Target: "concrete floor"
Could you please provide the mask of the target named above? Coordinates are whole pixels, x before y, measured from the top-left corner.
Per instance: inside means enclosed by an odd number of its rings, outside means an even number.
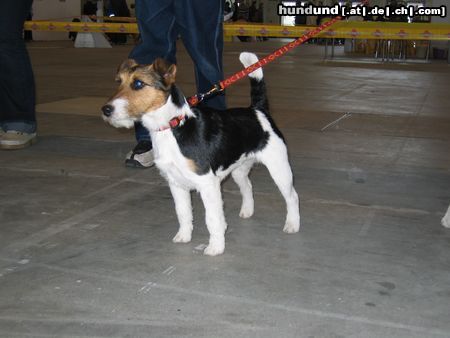
[[[178,227],[169,190],[156,169],[138,170],[124,168],[124,155],[134,145],[132,132],[114,129],[103,123],[98,110],[102,102],[114,91],[114,71],[130,50],[130,45],[106,50],[74,49],[65,43],[34,43],[29,45],[38,88],[39,143],[27,150],[0,152],[0,337],[450,337],[450,231],[439,224],[450,200],[450,68],[447,64],[395,65],[321,61],[321,49],[304,45],[265,69],[273,115],[287,138],[297,188],[300,194],[303,227],[298,235],[286,235],[281,231],[285,215],[283,201],[265,169],[257,166],[251,175],[255,192],[256,213],[249,221],[238,218],[240,200],[237,188],[231,180],[223,185],[228,228],[226,254],[213,258],[201,255],[208,238],[199,196],[194,197],[195,227],[192,242],[181,246],[170,242]],[[225,74],[239,70],[238,53],[245,49],[264,55],[281,44],[271,41],[262,43],[230,43],[225,46]],[[179,47],[179,84],[188,96],[194,93],[192,65],[185,51]],[[230,107],[249,103],[247,80],[229,89],[228,100]],[[351,115],[323,129],[346,113]]]

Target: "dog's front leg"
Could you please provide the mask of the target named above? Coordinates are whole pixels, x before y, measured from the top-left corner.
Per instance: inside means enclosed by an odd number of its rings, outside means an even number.
[[[444,227],[450,228],[450,204],[448,208],[448,209],[441,222]]]
[[[191,195],[189,190],[180,187],[174,184],[170,184],[170,188],[175,204],[176,211],[179,223],[179,230],[173,239],[173,242],[178,243],[187,243],[191,241],[192,232],[193,228],[193,221],[191,199]]]
[[[223,253],[225,248],[225,237],[224,237],[227,226],[224,215],[223,204],[220,187],[220,181],[218,178],[214,178],[200,189],[201,196],[205,209],[205,218],[207,227],[210,234],[209,245],[205,248],[204,253],[206,255],[215,256]]]

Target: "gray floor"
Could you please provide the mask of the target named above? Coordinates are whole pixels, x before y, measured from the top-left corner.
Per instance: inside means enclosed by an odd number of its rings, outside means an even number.
[[[156,169],[134,170],[123,167],[124,154],[134,145],[132,132],[116,130],[104,124],[96,110],[114,90],[114,70],[131,49],[127,45],[108,50],[74,49],[63,43],[33,43],[29,45],[38,88],[39,143],[27,150],[0,152],[0,337],[450,337],[450,231],[439,224],[450,200],[450,69],[447,64],[397,65],[321,61],[321,49],[304,45],[265,69],[274,117],[288,140],[290,157],[301,199],[302,228],[299,234],[287,235],[281,231],[285,215],[283,201],[265,169],[257,166],[251,176],[255,192],[256,213],[249,221],[238,218],[240,200],[237,188],[231,180],[223,185],[228,228],[226,254],[214,258],[203,256],[201,251],[208,238],[199,196],[194,196],[195,226],[192,243],[177,246],[170,241],[178,228],[170,192]],[[257,51],[261,56],[280,45],[275,42],[226,45],[224,58],[227,75],[241,68],[237,60],[240,50]],[[194,93],[192,66],[186,52],[179,47],[179,83],[187,95]],[[245,80],[228,90],[229,106],[248,104],[248,84]],[[344,119],[328,125],[348,113]]]

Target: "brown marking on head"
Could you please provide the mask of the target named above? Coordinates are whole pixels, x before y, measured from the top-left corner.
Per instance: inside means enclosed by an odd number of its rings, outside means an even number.
[[[111,102],[116,99],[123,99],[128,102],[127,109],[128,115],[132,118],[140,119],[143,114],[156,110],[165,104],[170,93],[171,87],[175,81],[176,71],[176,66],[162,59],[156,59],[152,65],[140,65],[131,59],[127,59],[119,67],[116,77],[116,81],[120,83],[117,92],[107,102]],[[140,87],[135,85],[139,80],[143,85]]]
[[[169,88],[170,88],[173,83],[175,82],[176,72],[176,66],[175,64],[171,64],[164,60],[164,59],[159,58],[154,61],[154,62],[152,66],[155,71],[162,76],[165,85]]]
[[[125,72],[130,70],[134,67],[138,65],[136,61],[133,59],[126,59],[126,60],[122,62],[117,71],[117,73]]]

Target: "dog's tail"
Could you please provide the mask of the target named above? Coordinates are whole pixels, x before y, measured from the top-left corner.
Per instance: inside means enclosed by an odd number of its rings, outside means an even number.
[[[261,67],[252,72],[248,75],[250,79],[251,87],[251,107],[260,110],[265,113],[269,112],[268,111],[268,99],[267,99],[265,83],[263,77],[263,72]],[[255,54],[247,52],[242,52],[239,58],[244,67],[247,67],[259,61]]]

